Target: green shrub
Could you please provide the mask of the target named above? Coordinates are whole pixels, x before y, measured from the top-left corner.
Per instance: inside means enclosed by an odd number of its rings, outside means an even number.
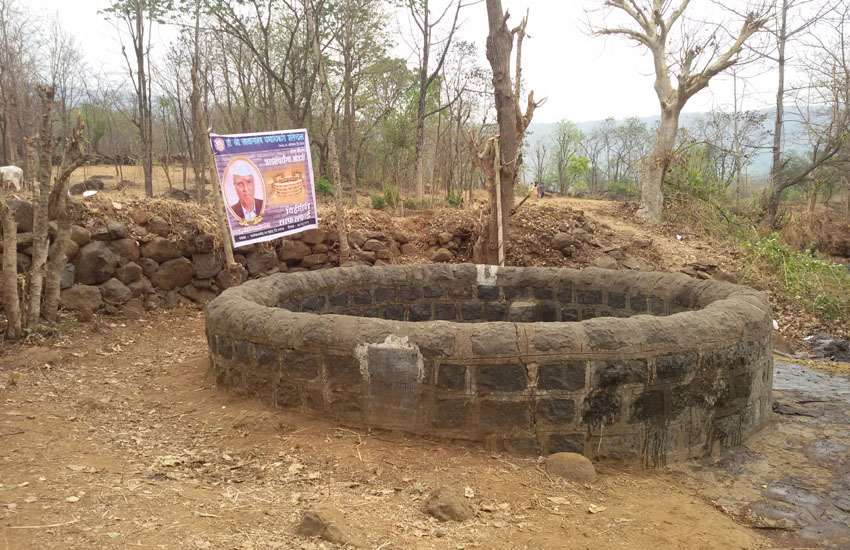
[[[404,208],[407,209],[417,210],[422,208],[422,204],[413,199],[407,198],[409,199],[404,199],[403,203],[402,203]]]
[[[815,314],[821,319],[827,321],[850,314],[850,276],[842,266],[822,261],[812,257],[810,251],[802,252],[795,252],[787,245],[780,243],[777,234],[747,243],[755,261],[763,260],[775,269],[785,289],[801,302],[806,309]]]
[[[392,185],[385,185],[383,191],[383,199],[386,205],[390,207],[395,207],[401,204],[400,199],[400,195],[397,187]]]
[[[462,192],[455,190],[448,192],[445,200],[447,204],[451,207],[457,207],[461,204],[463,199]]]
[[[608,190],[608,195],[614,198],[629,198],[637,196],[637,191],[634,185],[627,181],[611,181]]]
[[[373,194],[371,198],[372,207],[378,210],[382,210],[388,205],[384,197],[384,196]]]
[[[319,177],[315,182],[315,189],[318,195],[334,195],[332,183],[328,179],[324,177]]]

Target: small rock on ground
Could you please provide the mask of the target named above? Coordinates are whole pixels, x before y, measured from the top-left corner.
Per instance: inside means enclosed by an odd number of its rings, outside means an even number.
[[[351,527],[347,523],[342,511],[332,508],[318,508],[305,512],[296,530],[296,534],[307,537],[317,536],[327,541],[354,547],[363,547],[364,545],[355,534],[351,532]]]
[[[597,476],[595,469],[592,462],[581,454],[565,452],[551,454],[547,459],[546,464],[547,472],[551,475],[558,476],[567,480],[579,483],[586,483],[593,482]]]
[[[465,521],[474,517],[475,513],[472,507],[464,496],[461,490],[444,487],[438,487],[430,493],[423,503],[423,511],[441,521]]]

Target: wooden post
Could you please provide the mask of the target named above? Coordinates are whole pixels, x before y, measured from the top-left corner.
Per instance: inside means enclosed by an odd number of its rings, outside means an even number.
[[[208,143],[207,151],[212,173],[219,182],[219,188],[212,193],[214,198],[214,205],[222,237],[226,264],[231,276],[231,283],[234,287],[237,283],[235,277],[239,269],[234,267],[235,261],[229,226],[221,195],[221,187],[222,183],[219,178],[212,149],[209,145],[209,135],[212,128],[207,129]]]

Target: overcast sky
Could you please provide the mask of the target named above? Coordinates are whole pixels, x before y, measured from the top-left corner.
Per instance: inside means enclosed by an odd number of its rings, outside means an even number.
[[[529,7],[528,39],[524,42],[523,59],[524,75],[528,89],[534,90],[536,98],[547,97],[547,103],[535,113],[534,122],[556,122],[565,118],[578,122],[613,117],[650,116],[659,114],[658,102],[653,89],[651,56],[619,37],[594,37],[587,34],[585,9],[601,5],[601,0],[503,0],[503,6],[511,12],[510,27],[516,25]],[[95,67],[103,66],[117,74],[127,69],[121,56],[117,30],[97,12],[109,4],[102,0],[30,0],[19,4],[44,15],[58,14],[65,29],[73,35],[83,50],[88,63]],[[719,77],[712,81],[711,86],[690,100],[684,111],[707,111],[713,107],[731,109],[733,98],[731,77]],[[485,3],[481,2],[463,10],[462,38],[478,45],[483,65],[487,26]],[[771,105],[775,92],[774,71],[762,71],[744,89],[745,108],[759,108]],[[171,33],[166,29],[154,37],[154,54],[165,53]],[[707,0],[695,0],[694,5],[705,4]],[[436,5],[446,0],[432,0]],[[400,26],[408,24],[402,19]]]

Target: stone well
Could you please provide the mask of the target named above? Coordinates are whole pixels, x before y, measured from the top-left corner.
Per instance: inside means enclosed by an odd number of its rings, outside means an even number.
[[[453,440],[482,441],[491,447],[521,453],[579,452],[589,457],[650,464],[711,454],[739,443],[767,423],[771,409],[772,366],[770,305],[762,294],[745,287],[678,274],[590,269],[529,268],[434,264],[428,265],[341,268],[270,276],[226,290],[206,308],[206,329],[212,368],[220,385],[280,407],[332,418],[347,425],[392,429]]]

